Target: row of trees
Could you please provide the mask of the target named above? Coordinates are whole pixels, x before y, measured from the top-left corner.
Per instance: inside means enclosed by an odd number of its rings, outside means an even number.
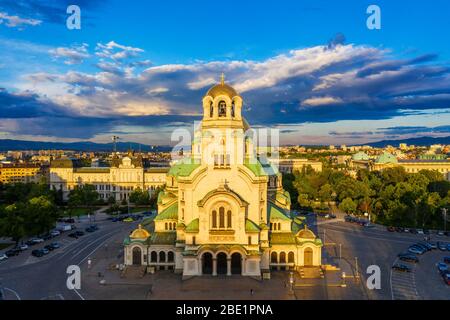
[[[343,172],[326,168],[321,172],[315,172],[309,167],[302,171],[285,177],[285,188],[291,192],[291,198],[299,200],[294,206],[306,209],[321,209],[329,207],[331,201],[336,202],[341,210],[351,214],[361,214],[367,211],[375,221],[385,224],[435,228],[442,227],[443,221],[441,209],[450,207],[450,182],[444,180],[443,176],[439,171],[423,170],[417,173],[406,173],[402,167],[394,167],[379,171],[359,170],[355,179]]]

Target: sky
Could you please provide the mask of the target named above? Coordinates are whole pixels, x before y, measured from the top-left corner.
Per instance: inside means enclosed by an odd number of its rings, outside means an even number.
[[[209,0],[173,1],[42,0],[38,1],[0,0],[0,139],[12,139],[67,142],[78,141],[110,142],[113,135],[118,135],[122,141],[165,145],[177,143],[171,140],[172,132],[178,128],[192,128],[194,121],[201,119],[201,99],[211,86],[219,82],[222,71],[226,81],[238,91],[244,100],[244,116],[253,127],[279,128],[281,144],[360,144],[387,139],[402,139],[423,136],[450,136],[450,47],[448,43],[450,24],[450,2],[446,0],[416,1],[349,0],[345,1],[305,0],[279,1],[213,1]],[[68,5],[78,5],[81,11],[81,29],[69,30],[66,25]],[[366,10],[373,3],[381,9],[381,30],[371,30],[365,25],[369,15]]]

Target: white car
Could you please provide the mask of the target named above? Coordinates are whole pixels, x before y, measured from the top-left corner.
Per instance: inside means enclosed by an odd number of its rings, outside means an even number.
[[[423,230],[421,229],[417,229],[417,233],[420,234],[424,234]]]
[[[60,231],[56,230],[54,230],[50,232],[50,235],[55,236],[56,236],[60,235]]]
[[[35,243],[40,243],[44,242],[44,239],[40,238],[34,238],[30,240],[33,241]]]
[[[29,248],[28,245],[24,244],[20,245],[17,247],[22,251],[24,251],[28,249]]]
[[[5,254],[0,254],[0,261],[4,261],[8,259],[8,256]]]

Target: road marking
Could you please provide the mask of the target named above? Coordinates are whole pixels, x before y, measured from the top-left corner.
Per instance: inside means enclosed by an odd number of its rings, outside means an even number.
[[[72,290],[79,296],[81,300],[85,300],[85,298],[75,289]]]
[[[410,273],[404,272],[400,273],[395,271],[391,268],[390,275],[391,299],[394,300],[414,300],[421,299],[417,291],[415,276],[416,264],[411,264],[405,263],[403,264],[409,265],[412,269]],[[393,263],[393,265],[399,261],[398,256]]]
[[[10,288],[4,287],[3,286],[3,290],[6,290],[11,292],[16,296],[17,300],[21,300],[21,299],[18,293],[14,290]]]

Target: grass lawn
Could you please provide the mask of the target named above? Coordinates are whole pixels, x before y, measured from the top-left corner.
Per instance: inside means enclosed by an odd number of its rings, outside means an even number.
[[[89,211],[89,209],[80,207],[78,208],[76,208],[72,209],[71,213],[72,217],[80,216],[83,215],[87,215]],[[64,217],[68,217],[70,216],[69,211],[67,208],[64,213],[64,211],[60,211],[60,215]],[[94,211],[96,210],[94,207]]]

